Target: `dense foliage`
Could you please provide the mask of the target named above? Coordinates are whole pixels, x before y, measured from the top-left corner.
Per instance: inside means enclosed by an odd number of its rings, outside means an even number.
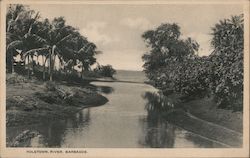
[[[212,64],[211,88],[217,102],[220,106],[224,108],[228,108],[238,110],[242,110],[243,102],[243,62],[244,40],[244,28],[243,15],[238,16],[232,16],[231,19],[225,19],[216,24],[212,29],[213,38],[211,43],[215,51],[210,55],[210,60]]]
[[[150,52],[146,53],[142,56],[144,63],[144,69],[148,77],[151,81],[153,85],[157,87],[167,94],[174,92],[182,94],[183,98],[192,98],[208,96],[212,96],[220,107],[238,110],[242,110],[243,86],[243,15],[238,16],[234,16],[230,19],[226,19],[221,21],[212,28],[212,36],[213,36],[211,44],[214,49],[213,53],[206,57],[201,57],[197,55],[199,44],[190,38],[184,39],[180,37],[180,27],[175,24],[163,24],[154,30],[149,30],[142,35],[147,45],[150,49]]]
[[[88,41],[86,37],[82,36],[77,29],[69,25],[67,25],[65,20],[63,17],[59,17],[55,18],[51,21],[47,19],[41,19],[39,12],[35,12],[34,10],[30,10],[27,6],[21,5],[10,5],[7,11],[6,20],[6,36],[7,40],[6,45],[6,67],[9,72],[14,72],[14,66],[16,62],[14,58],[18,55],[22,56],[21,57],[21,61],[27,71],[29,77],[33,72],[35,67],[42,66],[43,76],[44,81],[47,78],[45,73],[48,73],[49,79],[52,80],[53,73],[55,73],[55,69],[56,59],[58,59],[60,63],[59,72],[66,73],[71,73],[75,71],[75,67],[80,68],[83,74],[83,71],[89,71],[91,65],[97,62],[95,56],[98,53],[96,45],[93,43]],[[42,63],[40,66],[37,58],[42,57]]]

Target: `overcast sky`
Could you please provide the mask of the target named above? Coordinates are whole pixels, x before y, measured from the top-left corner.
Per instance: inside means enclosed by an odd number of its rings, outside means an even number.
[[[210,44],[211,36],[209,35],[211,32],[211,28],[221,19],[228,18],[232,15],[237,15],[243,13],[243,9],[241,5],[193,5],[169,5],[118,5],[88,5],[84,4],[68,5],[48,5],[40,4],[38,5],[30,5],[30,8],[40,12],[42,17],[52,19],[59,16],[64,16],[68,24],[78,28],[83,35],[88,38],[89,41],[94,42],[103,53],[97,56],[97,59],[100,64],[111,64],[115,69],[136,70],[142,70],[143,63],[141,59],[142,54],[146,51],[145,43],[141,37],[142,33],[149,29],[153,29],[163,23],[177,23],[181,28],[182,37],[191,37],[197,41],[200,45],[199,55],[208,55],[211,51]]]

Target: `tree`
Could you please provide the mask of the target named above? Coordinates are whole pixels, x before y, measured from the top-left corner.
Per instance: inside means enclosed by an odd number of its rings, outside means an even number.
[[[8,64],[8,59],[11,59],[11,72],[14,72],[13,64],[14,58],[13,60],[13,56],[17,55],[17,49],[21,51],[21,56],[23,59],[25,64],[26,58],[27,56],[28,58],[28,76],[30,76],[30,56],[33,64],[34,60],[33,62],[34,51],[30,51],[44,46],[45,41],[35,34],[34,33],[33,29],[34,27],[37,23],[40,16],[39,17],[39,12],[36,12],[32,10],[29,10],[26,6],[20,5],[10,5],[9,9],[7,13],[7,28],[6,32],[7,44],[6,42],[7,48],[6,47],[7,56],[6,54],[7,60],[7,66]]]
[[[94,69],[94,73],[95,72],[99,75],[105,77],[113,77],[114,74],[116,74],[116,70],[110,65],[101,65],[97,64],[99,65]]]
[[[175,24],[163,24],[158,27],[154,30],[150,30],[145,32],[142,36],[146,43],[148,48],[150,48],[150,52],[144,54],[142,57],[144,64],[143,66],[148,78],[153,81],[155,86],[160,87],[164,87],[164,84],[167,84],[169,80],[171,82],[169,74],[171,73],[172,69],[182,62],[186,58],[192,57],[198,49],[199,47],[198,43],[190,38],[188,38],[185,40],[180,38],[181,33],[179,25]]]
[[[243,100],[243,61],[244,29],[243,14],[238,16],[232,16],[231,19],[225,19],[218,22],[212,29],[212,34],[213,36],[211,44],[214,49],[213,53],[210,55],[210,59],[213,64],[212,69],[213,72],[212,77],[212,82],[211,88],[217,102],[220,107],[233,109],[238,110],[242,110]]]
[[[13,57],[19,53],[24,61],[28,60],[28,75],[30,78],[30,68],[34,73],[35,65],[35,56],[38,61],[38,56],[42,56],[43,76],[44,81],[45,77],[46,63],[48,66],[48,71],[50,80],[54,79],[53,78],[53,72],[55,68],[55,61],[57,57],[60,62],[60,69],[70,66],[71,72],[74,70],[74,66],[81,64],[82,70],[88,71],[92,65],[96,62],[96,58],[94,56],[100,52],[96,50],[96,45],[93,43],[88,41],[86,37],[82,36],[77,29],[69,25],[66,25],[66,21],[63,17],[59,17],[55,18],[50,22],[48,19],[40,20],[39,12],[31,11],[27,6],[19,5],[10,5],[6,17],[6,24],[7,22],[6,31],[7,35],[6,44],[7,45],[6,50],[7,54],[6,55],[7,69],[10,69],[11,72],[14,72],[13,65],[14,61]],[[32,68],[29,66],[32,65]]]
[[[22,49],[24,44],[24,40],[26,40],[26,36],[25,35],[28,31],[30,20],[31,22],[31,17],[34,12],[31,11],[26,8],[25,6],[21,5],[10,5],[7,12],[6,19],[6,55],[7,69],[10,69],[10,72],[14,73],[14,68],[13,63],[14,61],[13,56],[17,55],[17,49]]]
[[[55,59],[57,55],[60,60],[60,61],[65,60],[74,59],[75,54],[74,56],[75,51],[72,47],[72,43],[74,43],[74,41],[72,41],[73,37],[77,35],[78,34],[75,28],[71,27],[72,26],[65,25],[65,21],[63,17],[58,17],[60,18],[55,18],[52,22],[52,24],[48,24],[46,21],[42,24],[46,25],[50,25],[43,29],[36,32],[39,38],[39,40],[45,41],[45,46],[42,48],[32,50],[26,53],[33,53],[40,50],[47,50],[48,54],[45,56],[48,57],[49,67],[49,76],[51,82],[53,79],[53,74],[55,63]]]
[[[143,37],[151,49],[149,53],[144,54],[143,58],[145,62],[144,67],[148,77],[153,82],[156,87],[160,88],[163,92],[168,90],[169,88],[175,92],[184,96],[182,98],[191,99],[194,97],[212,96],[219,107],[242,111],[243,105],[243,58],[244,28],[243,15],[233,16],[230,19],[225,19],[218,22],[212,29],[212,39],[211,44],[214,49],[213,53],[207,57],[200,57],[194,52],[198,51],[198,44],[190,38],[184,40],[179,38],[180,34],[179,27],[168,25],[162,25],[155,30],[150,30],[143,34]]]

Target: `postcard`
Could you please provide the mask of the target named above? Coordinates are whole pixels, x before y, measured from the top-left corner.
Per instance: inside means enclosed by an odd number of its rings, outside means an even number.
[[[1,7],[1,63],[1,130],[0,134],[1,141],[0,156],[4,158],[51,157],[249,157],[249,5],[249,0],[214,1],[202,0],[181,0],[177,1],[167,0],[101,0],[68,0],[64,1],[52,0],[1,0]]]

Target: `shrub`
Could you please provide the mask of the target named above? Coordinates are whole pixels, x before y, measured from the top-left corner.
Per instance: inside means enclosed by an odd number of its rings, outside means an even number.
[[[94,73],[95,72],[101,76],[106,77],[113,77],[113,76],[116,72],[115,68],[114,70],[113,67],[110,65],[102,65],[100,66],[101,65],[97,66],[98,67],[94,69]]]
[[[6,83],[9,84],[16,84],[25,83],[29,81],[24,77],[24,76],[16,74],[7,74],[6,77]]]
[[[56,86],[55,82],[49,81],[45,83],[45,87],[47,91],[56,91]]]

